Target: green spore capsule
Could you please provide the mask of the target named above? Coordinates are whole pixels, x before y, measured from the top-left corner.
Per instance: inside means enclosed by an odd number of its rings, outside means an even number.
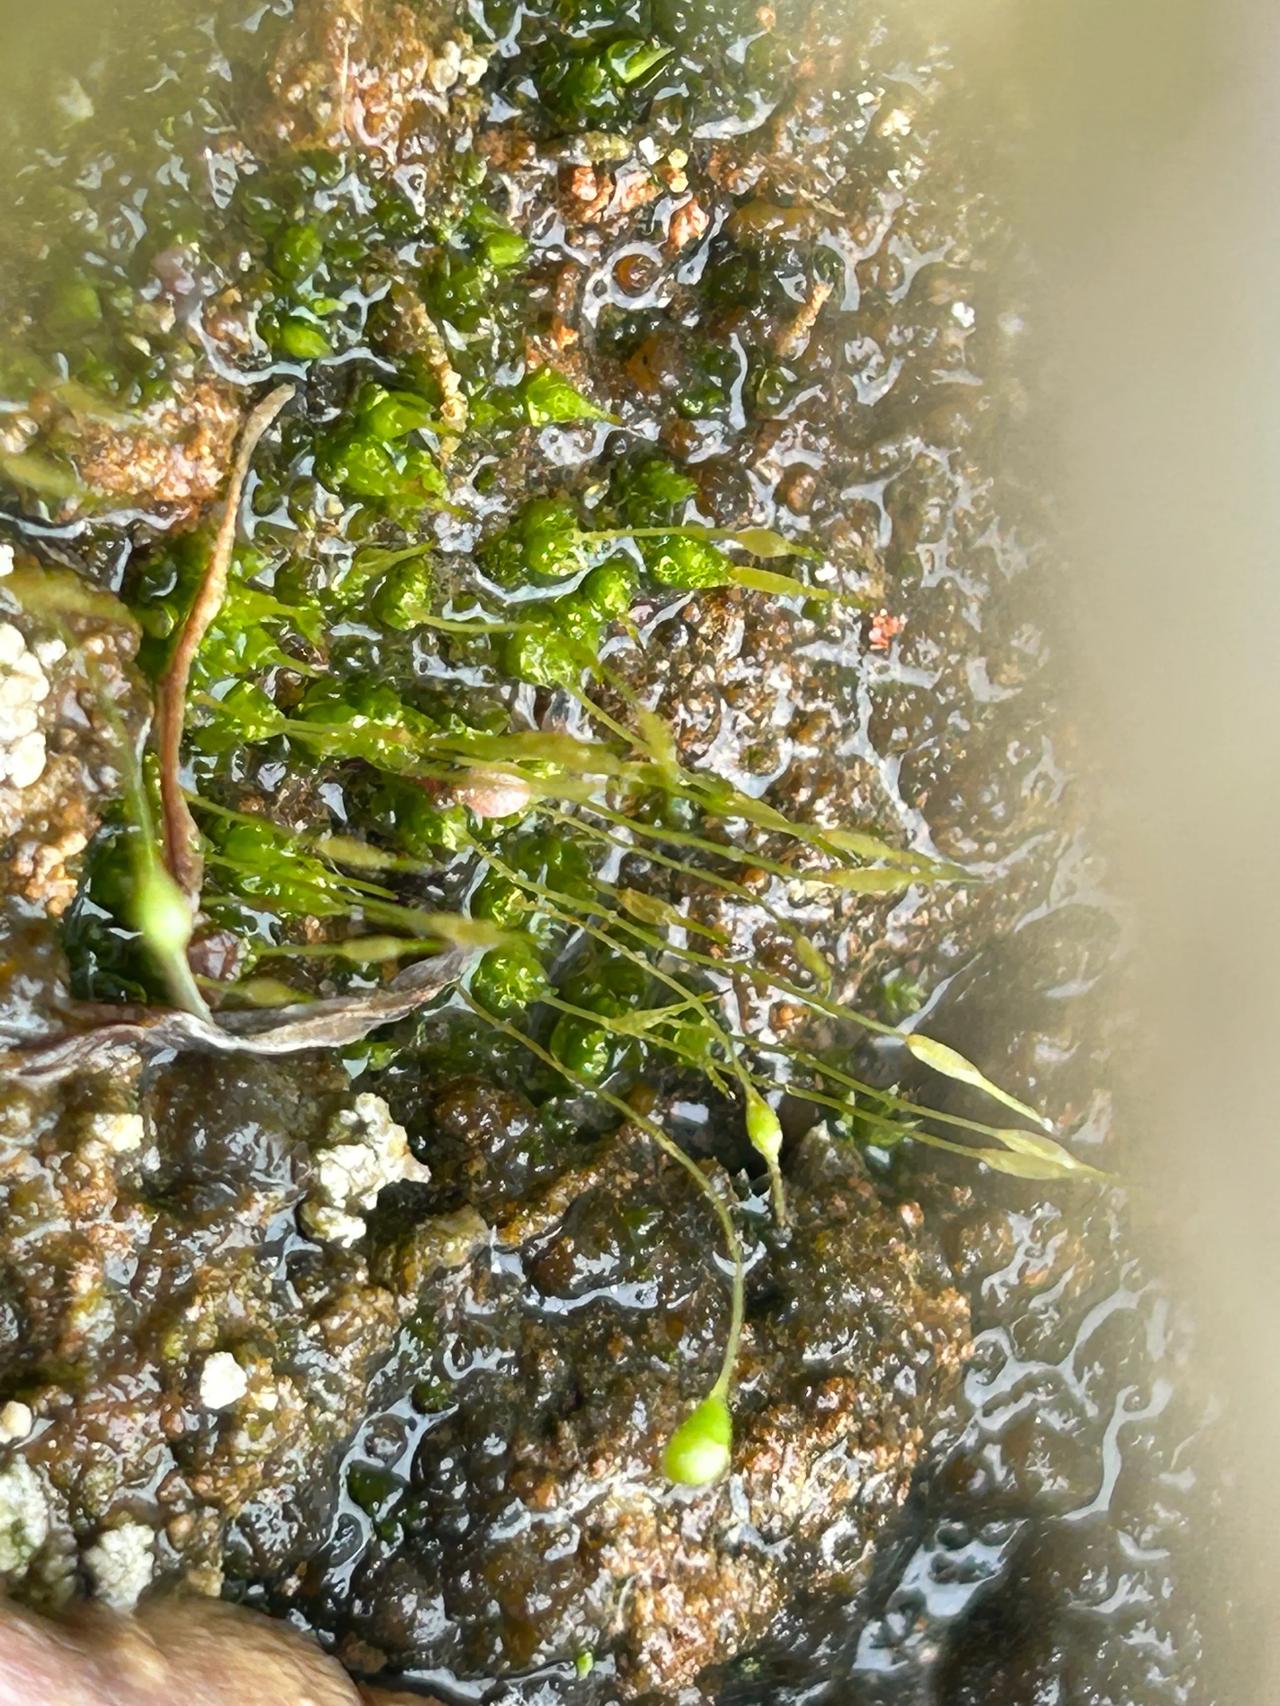
[[[192,911],[189,903],[176,882],[157,861],[142,861],[137,872],[134,902],[135,923],[148,948],[161,963],[167,963],[176,956],[184,956],[191,937],[192,927]]]
[[[906,1033],[901,1036],[905,1047],[920,1062],[939,1074],[978,1090],[990,1098],[1039,1124],[1044,1130],[1052,1131],[1052,1125],[1039,1112],[988,1079],[973,1062],[950,1046],[918,1033]]]
[[[746,1114],[745,1119],[747,1134],[752,1146],[767,1162],[775,1213],[779,1223],[786,1224],[786,1202],[779,1162],[783,1138],[783,1133],[777,1114],[761,1094],[748,1082],[744,1087]]]
[[[746,1092],[746,1129],[751,1144],[771,1165],[777,1162],[782,1146],[782,1129],[775,1111],[758,1091],[750,1088]]]
[[[472,992],[477,1001],[489,1011],[501,1014],[523,1012],[543,995],[547,988],[547,977],[533,943],[514,943],[510,948],[492,950],[483,957],[476,969],[472,982]]]
[[[583,669],[582,659],[572,639],[549,622],[531,622],[520,627],[507,641],[504,647],[504,662],[508,673],[535,686],[573,686],[580,680]]]
[[[562,498],[537,498],[525,504],[509,528],[481,544],[478,555],[485,573],[503,585],[517,585],[533,579],[542,581],[563,580],[580,573],[589,564],[590,540],[581,533],[573,506]]]
[[[675,1484],[695,1488],[709,1485],[722,1477],[729,1468],[732,1454],[732,1418],[726,1399],[716,1391],[703,1400],[670,1437],[663,1455],[662,1466],[666,1477]]]
[[[564,375],[549,367],[542,367],[527,376],[520,387],[520,397],[528,422],[535,427],[556,423],[594,420],[616,421],[617,417],[608,413],[582,394]]]
[[[628,614],[633,599],[635,573],[632,564],[624,557],[615,557],[593,569],[585,578],[580,589],[583,602],[598,618],[619,618]]]
[[[613,1031],[604,1025],[596,1026],[574,1015],[562,1014],[552,1031],[549,1043],[550,1051],[558,1064],[593,1086],[607,1079],[617,1066],[620,1051],[619,1040]]]
[[[402,632],[411,630],[430,618],[432,611],[432,571],[430,561],[425,555],[415,560],[401,563],[393,567],[376,590],[371,601],[371,607],[375,618],[387,627]]]
[[[715,589],[732,583],[734,566],[731,560],[713,544],[702,538],[673,532],[659,540],[645,552],[646,566],[651,577],[661,584],[687,590]]]
[[[614,500],[623,518],[634,526],[672,523],[698,489],[696,479],[661,456],[649,456],[642,460],[620,463],[612,487]]]
[[[188,965],[187,952],[193,929],[193,907],[176,881],[153,853],[146,853],[137,860],[134,871],[132,910],[134,922],[167,987],[173,1005],[205,1017],[208,1009]]]

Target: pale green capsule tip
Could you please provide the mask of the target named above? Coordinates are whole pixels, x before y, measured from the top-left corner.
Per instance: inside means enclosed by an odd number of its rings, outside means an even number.
[[[805,548],[791,542],[772,530],[764,528],[746,528],[735,533],[730,536],[744,548],[765,559],[805,554]]]
[[[754,1088],[748,1087],[745,1092],[747,1133],[752,1146],[769,1161],[775,1161],[780,1154],[783,1134],[777,1115],[767,1101]]]
[[[919,1033],[902,1035],[902,1040],[909,1052],[924,1064],[940,1074],[979,1090],[994,1100],[1034,1121],[1047,1131],[1052,1131],[1051,1123],[1036,1110],[1004,1090],[985,1076],[975,1064],[957,1050]]]
[[[689,1487],[703,1487],[719,1479],[728,1469],[732,1455],[732,1418],[725,1398],[713,1393],[701,1402],[670,1437],[663,1455],[663,1469],[668,1479],[677,1484]]]
[[[135,899],[135,920],[140,933],[153,952],[163,957],[184,955],[191,936],[193,919],[190,904],[173,878],[157,863],[144,868],[138,875]]]

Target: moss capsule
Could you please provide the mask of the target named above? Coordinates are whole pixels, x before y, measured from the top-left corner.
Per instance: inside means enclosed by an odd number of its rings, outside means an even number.
[[[612,558],[591,571],[582,583],[581,594],[586,605],[598,618],[614,618],[625,616],[630,610],[634,589],[634,569],[626,558],[620,556]]]
[[[787,1211],[785,1190],[779,1164],[783,1138],[782,1128],[775,1111],[759,1092],[749,1084],[744,1086],[746,1112],[746,1127],[749,1140],[754,1148],[767,1162],[775,1213],[779,1223],[785,1225],[787,1221]]]
[[[597,1084],[608,1078],[616,1065],[619,1052],[619,1040],[606,1026],[594,1026],[576,1016],[565,1014],[558,1019],[549,1039],[550,1050],[555,1059],[570,1072],[592,1084]]]
[[[576,684],[581,678],[583,665],[572,639],[547,622],[523,624],[517,632],[509,637],[503,649],[505,666],[511,675],[537,686],[568,686]]]
[[[714,1392],[703,1400],[670,1437],[663,1455],[663,1469],[668,1479],[677,1484],[690,1487],[706,1486],[719,1479],[729,1469],[732,1453],[732,1420],[727,1402],[719,1393]]]
[[[782,1129],[776,1113],[760,1093],[752,1088],[748,1088],[745,1093],[746,1105],[746,1130],[752,1146],[772,1165],[778,1160],[782,1146]]]
[[[137,873],[134,908],[136,925],[148,947],[159,959],[166,959],[185,953],[192,932],[192,913],[190,905],[176,882],[158,863],[147,862]]]
[[[701,538],[673,533],[655,542],[645,553],[646,566],[653,579],[664,585],[693,590],[723,586],[732,583],[733,562],[712,544]]]

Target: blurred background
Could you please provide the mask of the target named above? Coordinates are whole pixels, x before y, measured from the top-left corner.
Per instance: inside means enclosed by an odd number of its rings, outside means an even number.
[[[959,26],[1003,43],[1037,110],[1020,195],[1044,296],[1037,335],[1049,361],[1047,438],[1035,448],[1060,505],[1067,592],[1063,621],[1096,799],[1091,808],[1110,846],[1113,887],[1133,912],[1139,1046],[1117,1104],[1143,1155],[1135,1205],[1164,1262],[1197,1301],[1202,1381],[1230,1396],[1236,1459],[1224,1465],[1221,1543],[1203,1558],[1203,1599],[1223,1610],[1230,1632],[1221,1698],[1239,1703],[1280,1699],[1278,1428],[1280,1409],[1280,1126],[1274,1109],[1280,927],[1274,872],[1280,763],[1280,595],[1276,559],[1280,525],[1280,347],[1275,306],[1280,295],[1280,12],[1254,0],[1116,0],[995,9],[977,0]]]

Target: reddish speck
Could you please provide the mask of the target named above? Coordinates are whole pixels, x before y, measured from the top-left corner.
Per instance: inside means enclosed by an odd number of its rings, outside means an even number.
[[[869,636],[870,650],[887,653],[893,641],[905,626],[904,619],[882,609],[871,617]]]

